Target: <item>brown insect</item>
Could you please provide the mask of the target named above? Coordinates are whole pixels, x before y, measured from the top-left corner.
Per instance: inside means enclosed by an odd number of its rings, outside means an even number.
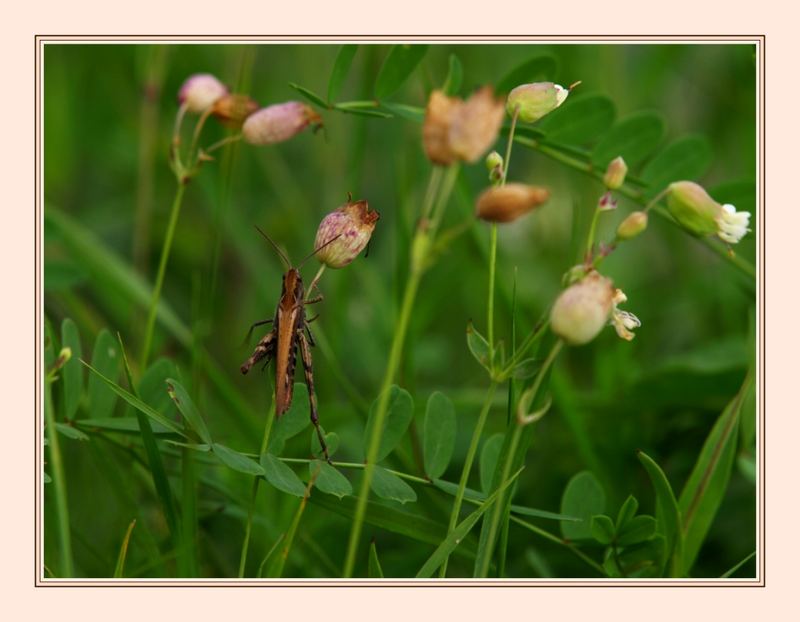
[[[308,325],[317,318],[306,319],[305,306],[319,302],[323,299],[322,295],[306,300],[303,283],[299,270],[303,263],[337,238],[333,239],[316,249],[296,268],[292,267],[284,252],[260,229],[256,227],[261,234],[272,244],[288,269],[283,276],[281,295],[274,318],[256,322],[250,327],[249,336],[255,327],[272,323],[272,330],[259,341],[252,354],[241,366],[241,372],[246,375],[254,364],[264,361],[264,368],[273,357],[275,361],[275,384],[276,416],[280,417],[290,408],[293,395],[293,383],[298,347],[301,355],[309,396],[311,421],[315,427],[325,459],[329,461],[328,450],[319,423],[313,377],[311,346],[316,345]]]

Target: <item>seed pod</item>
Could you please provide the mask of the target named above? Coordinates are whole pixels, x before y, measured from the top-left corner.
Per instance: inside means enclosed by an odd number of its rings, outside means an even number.
[[[517,183],[509,183],[502,186],[498,186],[486,189],[479,197],[476,204],[476,214],[478,218],[490,222],[503,223],[512,222],[545,202],[549,197],[549,191],[545,188]]]
[[[569,90],[552,82],[539,82],[517,86],[509,93],[506,104],[507,113],[513,116],[515,109],[519,108],[518,117],[520,121],[527,123],[533,123],[561,105],[566,99],[569,94]]]
[[[636,237],[647,228],[648,220],[648,216],[646,212],[642,211],[634,211],[621,222],[617,229],[616,236],[621,240],[627,240]]]
[[[201,113],[211,106],[220,98],[229,93],[227,87],[211,74],[203,73],[192,75],[184,82],[179,91],[178,99],[180,103],[185,105],[188,111],[197,114]]]
[[[315,249],[322,249],[316,254],[319,261],[332,268],[341,268],[353,261],[367,245],[370,239],[380,215],[376,210],[370,210],[367,200],[362,200],[354,202],[349,202],[325,216],[319,226],[315,242]]]
[[[611,190],[615,190],[623,185],[628,169],[627,165],[622,157],[620,156],[610,162],[604,176],[603,181],[607,189]]]
[[[288,140],[306,128],[309,124],[321,124],[321,118],[312,108],[300,102],[291,101],[266,107],[249,115],[243,125],[242,130],[244,139],[251,144],[258,145],[274,144]]]
[[[594,339],[608,322],[614,305],[615,290],[610,280],[596,272],[592,272],[582,280],[565,289],[556,300],[551,311],[550,319],[552,331],[570,344],[575,345],[585,344]]]
[[[246,95],[234,94],[227,94],[215,101],[212,108],[212,114],[221,121],[226,124],[237,126],[241,125],[245,120],[258,109],[258,103]]]

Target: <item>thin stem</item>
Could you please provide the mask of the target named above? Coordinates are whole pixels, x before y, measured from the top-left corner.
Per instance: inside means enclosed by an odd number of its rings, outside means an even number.
[[[660,200],[669,192],[669,186],[655,196],[644,208],[644,212],[647,212],[657,205]]]
[[[489,366],[494,374],[494,356],[495,352],[494,331],[494,305],[495,291],[496,269],[497,245],[498,230],[497,223],[491,223],[489,263],[489,278],[487,308],[487,313],[489,353]]]
[[[322,263],[319,269],[311,282],[306,294],[306,301],[310,298],[315,287],[317,287],[317,284],[320,279],[326,268],[326,264]]]
[[[197,147],[202,130],[207,120],[212,113],[213,109],[213,106],[209,106],[201,115],[195,126],[188,157],[191,164],[190,165],[193,169],[196,162],[196,157],[194,163],[191,163],[193,154],[196,154]]]
[[[599,215],[601,211],[598,203],[594,210],[587,238],[585,253],[586,258],[591,258],[593,253],[594,242]]]
[[[163,245],[155,284],[149,309],[145,331],[144,343],[141,356],[141,370],[146,370],[151,347],[156,316],[167,265],[186,187],[185,183],[179,182],[173,202],[168,225]]]
[[[436,165],[432,170],[425,196],[423,202],[422,215],[422,219],[426,220],[430,217],[430,213],[433,208],[434,200],[439,189],[442,177],[443,169]]]
[[[493,380],[490,384],[471,439],[459,482],[458,488],[451,512],[448,530],[448,536],[453,532],[457,524],[466,488],[471,471],[472,466],[478,447],[482,433],[490,411],[497,384]],[[447,556],[440,568],[439,577],[444,578],[446,574],[449,556]]]
[[[247,520],[245,528],[245,534],[240,555],[238,578],[243,578],[247,559],[254,512],[257,493],[260,481],[260,477],[256,476],[252,485],[250,503]],[[275,409],[276,403],[273,395],[272,403],[269,410],[259,453],[259,457],[266,452],[270,438],[271,430],[275,417]]]
[[[517,105],[514,110],[512,117],[506,149],[504,161],[503,177],[502,175],[501,185],[505,184],[509,167],[514,139],[515,131],[520,109],[520,105]]]
[[[228,144],[236,142],[242,139],[243,135],[240,133],[236,134],[230,135],[214,143],[202,151],[207,155]]]
[[[294,538],[302,516],[307,505],[316,476],[316,474],[309,479],[305,492],[295,513],[289,529],[283,539],[283,545],[275,564],[271,569],[270,576],[275,577],[279,577],[282,575],[287,558],[293,544]]]
[[[545,530],[533,524],[518,517],[512,515],[510,518],[511,521],[552,542],[566,547],[578,557],[604,576],[606,576],[605,570],[596,562],[584,553],[573,544],[564,540]]]

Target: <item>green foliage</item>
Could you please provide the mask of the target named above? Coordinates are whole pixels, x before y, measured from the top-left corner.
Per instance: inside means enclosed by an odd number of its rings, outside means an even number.
[[[621,155],[629,167],[635,166],[654,152],[661,142],[665,132],[665,123],[661,115],[650,112],[641,112],[632,114],[621,120],[608,131],[598,143],[592,153],[592,161],[600,170],[604,170],[610,161]]]
[[[413,502],[417,500],[417,496],[413,488],[395,474],[379,466],[376,465],[371,486],[376,495],[384,499],[401,503]]]
[[[506,94],[518,85],[547,80],[552,81],[557,71],[557,61],[555,56],[548,54],[544,55],[536,55],[523,62],[511,70],[498,81],[495,88],[496,92],[500,94]]]
[[[316,488],[321,491],[341,498],[353,494],[352,486],[345,476],[334,467],[326,462],[319,460],[313,460],[309,465],[309,469],[310,475],[314,480]]]
[[[327,95],[328,104],[334,102],[337,98],[350,70],[353,60],[358,49],[358,45],[348,44],[342,46],[337,54],[333,68],[329,79]]]
[[[428,51],[428,45],[418,45],[400,44],[392,47],[379,71],[375,80],[374,94],[377,100],[381,100],[394,94],[409,77]]]
[[[390,390],[389,405],[381,436],[381,442],[376,460],[381,461],[391,453],[403,438],[413,417],[414,409],[413,399],[407,391],[396,386],[392,386]],[[364,446],[367,447],[374,425],[374,419],[379,399],[375,399],[372,405],[363,438]]]
[[[431,394],[427,402],[424,425],[424,457],[425,471],[429,478],[434,479],[439,478],[446,470],[451,458],[455,444],[456,430],[456,415],[452,401],[444,394],[438,391]]]
[[[536,127],[544,133],[547,140],[570,144],[582,145],[590,142],[602,135],[612,126],[616,115],[616,111],[613,101],[605,95],[594,94],[585,96],[570,96],[563,105],[540,120]]]
[[[561,501],[561,513],[580,518],[581,522],[561,521],[561,531],[564,537],[573,540],[585,539],[592,537],[592,517],[601,514],[605,511],[605,493],[601,485],[593,474],[588,471],[582,471],[571,478],[564,490]]]
[[[276,456],[266,453],[261,456],[261,466],[265,477],[268,482],[277,489],[288,494],[300,497],[305,496],[305,487],[299,478],[290,467],[283,463]]]

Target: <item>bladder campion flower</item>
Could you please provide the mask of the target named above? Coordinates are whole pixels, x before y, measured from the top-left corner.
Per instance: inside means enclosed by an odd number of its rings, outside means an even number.
[[[618,227],[616,233],[617,238],[621,240],[627,240],[636,237],[647,228],[648,220],[648,214],[644,211],[634,211],[623,220]]]
[[[423,126],[423,144],[428,158],[436,164],[449,165],[457,161],[476,162],[490,147],[496,141],[503,118],[503,101],[494,97],[491,87],[486,86],[473,93],[466,101],[459,98],[449,97],[439,90],[434,91],[429,98]]]
[[[632,330],[641,326],[641,322],[634,314],[617,308],[617,305],[621,304],[627,301],[627,297],[620,289],[616,289],[614,295],[610,321],[611,324],[615,329],[619,337],[630,342],[635,336]]]
[[[258,109],[258,103],[246,95],[236,94],[227,94],[213,102],[212,114],[221,121],[235,126],[239,126],[252,114]]]
[[[319,261],[331,268],[341,268],[353,261],[367,245],[370,239],[380,215],[376,210],[370,210],[367,200],[361,200],[355,202],[349,201],[342,206],[325,216],[319,226],[315,242],[315,248],[321,249],[317,254]]]
[[[667,190],[667,207],[672,216],[685,228],[692,233],[699,236],[716,235],[725,242],[731,244],[738,243],[750,229],[748,228],[750,215],[747,211],[737,212],[734,206],[729,204],[722,205],[715,201],[705,190],[702,186],[690,181],[680,181],[670,184]]]
[[[620,156],[611,161],[608,166],[605,174],[603,178],[603,181],[607,189],[611,190],[615,190],[619,188],[623,185],[628,169],[627,165],[622,157]]]
[[[242,128],[243,136],[246,141],[255,145],[266,145],[286,141],[302,131],[311,124],[321,125],[321,118],[312,108],[300,102],[291,101],[266,107],[249,115],[245,121]]]
[[[180,103],[186,106],[186,109],[190,112],[198,114],[203,112],[211,106],[220,98],[228,94],[228,90],[226,86],[219,81],[215,76],[207,73],[195,74],[186,79],[180,89],[178,97]]]
[[[527,123],[533,123],[558,107],[565,101],[569,94],[570,90],[552,82],[539,82],[517,86],[509,93],[506,104],[507,113],[513,116],[516,109],[518,109],[518,117],[520,121]]]
[[[476,216],[485,221],[500,223],[512,222],[545,202],[549,197],[549,191],[545,188],[517,183],[509,183],[502,186],[497,186],[486,189],[479,197],[476,204]]]

